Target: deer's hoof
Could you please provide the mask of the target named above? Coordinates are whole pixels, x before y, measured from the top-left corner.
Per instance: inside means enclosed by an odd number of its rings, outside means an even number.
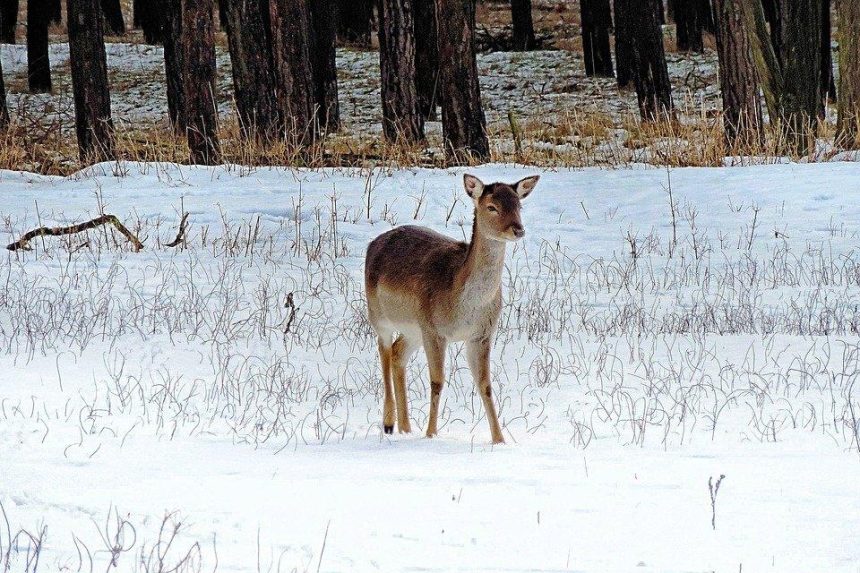
[[[384,433],[387,434],[393,434],[394,426],[392,425],[384,425]]]

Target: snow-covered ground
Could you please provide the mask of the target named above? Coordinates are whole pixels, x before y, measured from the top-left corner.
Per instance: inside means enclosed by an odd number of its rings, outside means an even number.
[[[450,347],[439,438],[422,438],[428,407],[427,363],[419,352],[408,371],[414,435],[382,435],[379,363],[362,302],[363,250],[370,239],[393,225],[413,222],[467,238],[472,217],[459,170],[326,171],[103,164],[65,179],[0,172],[0,231],[9,244],[32,227],[83,221],[104,212],[115,214],[145,241],[145,250],[134,253],[120,235],[102,228],[83,235],[32,240],[33,251],[3,252],[0,273],[0,570],[36,571],[71,571],[149,571],[266,571],[857,571],[860,566],[860,424],[860,252],[860,170],[855,162],[702,169],[548,170],[524,206],[525,240],[508,249],[501,328],[492,353],[492,374],[507,445],[491,447],[486,423],[459,345]],[[516,181],[535,169],[489,164],[472,170],[486,181]],[[169,248],[183,211],[190,214],[186,248]],[[707,487],[725,475],[713,500]],[[284,306],[291,292],[296,310]]]

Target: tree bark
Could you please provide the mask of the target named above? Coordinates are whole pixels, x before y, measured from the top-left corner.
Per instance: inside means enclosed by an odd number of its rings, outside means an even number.
[[[415,75],[415,48],[413,32],[414,28],[411,0],[379,0],[378,8],[382,106],[383,114],[382,128],[385,138],[390,142],[414,143],[424,138],[423,125],[423,117],[419,111]]]
[[[580,5],[581,11],[582,33],[586,75],[589,76],[614,77],[609,36],[609,30],[612,25],[609,0],[581,0]]]
[[[184,97],[187,126],[186,132],[192,163],[210,165],[218,163],[220,159],[220,152],[217,134],[217,110],[215,96],[216,67],[214,41],[214,0],[182,0],[182,55],[184,70]]]
[[[231,61],[236,106],[243,138],[267,142],[279,136],[279,119],[275,91],[274,63],[272,58],[268,0],[223,0],[225,15],[224,25],[227,32]]]
[[[111,35],[120,36],[125,34],[125,24],[120,2],[119,0],[101,0],[102,9],[107,23],[108,30]]]
[[[314,143],[317,135],[314,108],[313,79],[310,61],[309,20],[307,4],[304,0],[270,0],[270,12],[272,36],[272,47],[275,75],[276,99],[282,124],[281,131],[291,145],[305,147]]]
[[[80,157],[83,162],[110,160],[114,159],[113,130],[103,31],[103,17],[98,0],[67,0],[67,15],[71,71],[76,123],[76,131]]]
[[[631,27],[631,39],[633,58],[633,79],[636,89],[640,115],[645,121],[670,116],[672,109],[671,89],[663,45],[662,30],[657,18],[656,2],[652,0],[624,0],[624,9],[627,13]]]
[[[414,13],[415,43],[416,86],[418,94],[420,112],[425,120],[436,120],[436,107],[438,103],[439,79],[438,38],[434,0],[413,0]]]
[[[786,80],[781,97],[782,115],[787,131],[788,140],[796,152],[804,148],[810,152],[814,143],[811,137],[816,131],[817,118],[822,105],[821,78],[821,0],[795,0],[781,5],[781,45],[784,49],[783,58],[783,76]]]
[[[837,0],[839,53],[839,87],[837,131],[836,141],[841,147],[849,149],[860,149],[860,3],[853,0]]]
[[[346,43],[369,47],[371,42],[371,33],[373,14],[373,0],[337,0],[337,14],[338,36],[341,41]]]
[[[0,64],[0,130],[4,130],[9,126],[10,118],[8,109],[5,85],[3,75],[2,64]]]
[[[312,72],[314,84],[314,98],[318,121],[320,128],[324,133],[338,131],[340,122],[336,60],[336,6],[334,0],[316,0],[309,3],[310,8],[312,50]]]
[[[11,44],[15,44],[19,5],[19,0],[0,0],[0,43]]]
[[[716,34],[717,30],[711,2],[711,0],[696,0],[698,11],[697,19],[702,29],[712,34]]]
[[[616,65],[616,73],[618,88],[628,87],[633,80],[635,56],[633,52],[632,32],[628,8],[629,0],[614,0],[614,18]]]
[[[62,23],[62,6],[60,0],[48,0],[47,6],[48,8],[48,17],[49,23],[60,24]]]
[[[27,48],[28,78],[29,92],[34,93],[41,93],[50,92],[52,87],[49,56],[48,31],[50,14],[47,0],[29,0],[27,6]]]
[[[184,71],[182,41],[182,9],[180,0],[158,0],[159,9],[162,15],[162,27],[161,34],[163,39],[168,107],[168,118],[176,133],[183,136],[187,128],[183,77]]]
[[[480,96],[480,88],[474,44],[475,13],[473,0],[436,0],[436,7],[438,31],[438,45],[440,68],[440,96],[442,107],[442,124],[446,158],[449,163],[458,164],[475,160],[481,161],[489,158],[490,154],[485,118]]]
[[[532,14],[532,9],[531,0],[511,0],[512,28],[512,45],[514,51],[522,51],[534,49],[536,45]]]
[[[780,3],[787,0],[761,0],[761,5],[764,11],[764,17],[769,29],[769,36],[770,42],[777,60],[781,64],[782,59],[781,36],[782,38],[781,28]]]
[[[151,45],[161,44],[163,40],[162,35],[162,16],[157,8],[158,2],[151,0],[136,0],[134,4],[134,19],[143,32],[144,42]],[[181,0],[173,0],[176,2],[181,2]]]
[[[142,24],[141,19],[141,14],[145,9],[141,5],[147,0],[133,0],[132,5],[133,24],[133,28],[140,28]]]
[[[832,31],[831,24],[831,0],[821,0],[822,17],[821,34],[821,106],[819,112],[819,116],[823,119],[825,116],[825,107],[826,101],[835,102],[837,97],[833,71],[831,40]]]
[[[748,0],[714,0],[715,15],[717,22],[717,44],[720,86],[723,105],[723,122],[726,141],[731,150],[738,142],[747,147],[762,142],[762,112],[749,32],[744,24],[741,3]]]
[[[700,19],[700,0],[676,0],[675,5],[675,14],[677,47],[679,51],[703,52],[704,48],[703,43],[703,33],[702,22]]]

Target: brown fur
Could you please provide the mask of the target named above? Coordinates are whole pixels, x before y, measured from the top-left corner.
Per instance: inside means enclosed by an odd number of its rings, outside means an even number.
[[[489,376],[489,351],[501,309],[501,281],[506,241],[516,241],[525,234],[520,218],[520,200],[529,194],[537,182],[537,176],[524,179],[512,185],[497,183],[484,186],[477,178],[466,175],[463,182],[476,207],[471,242],[463,243],[422,227],[404,226],[385,232],[370,243],[366,253],[365,281],[369,318],[377,336],[383,371],[384,393],[383,423],[386,434],[393,431],[395,408],[400,432],[411,432],[407,409],[405,366],[414,350],[422,344],[428,359],[432,390],[428,437],[436,435],[439,399],[444,385],[444,354],[448,342],[465,341],[471,370],[486,410],[493,443],[504,442],[493,402]]]

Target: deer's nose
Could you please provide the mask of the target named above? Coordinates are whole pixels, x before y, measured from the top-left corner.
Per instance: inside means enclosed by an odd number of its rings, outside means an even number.
[[[514,235],[518,238],[522,238],[525,234],[525,230],[521,224],[517,223],[514,223],[511,228]]]

